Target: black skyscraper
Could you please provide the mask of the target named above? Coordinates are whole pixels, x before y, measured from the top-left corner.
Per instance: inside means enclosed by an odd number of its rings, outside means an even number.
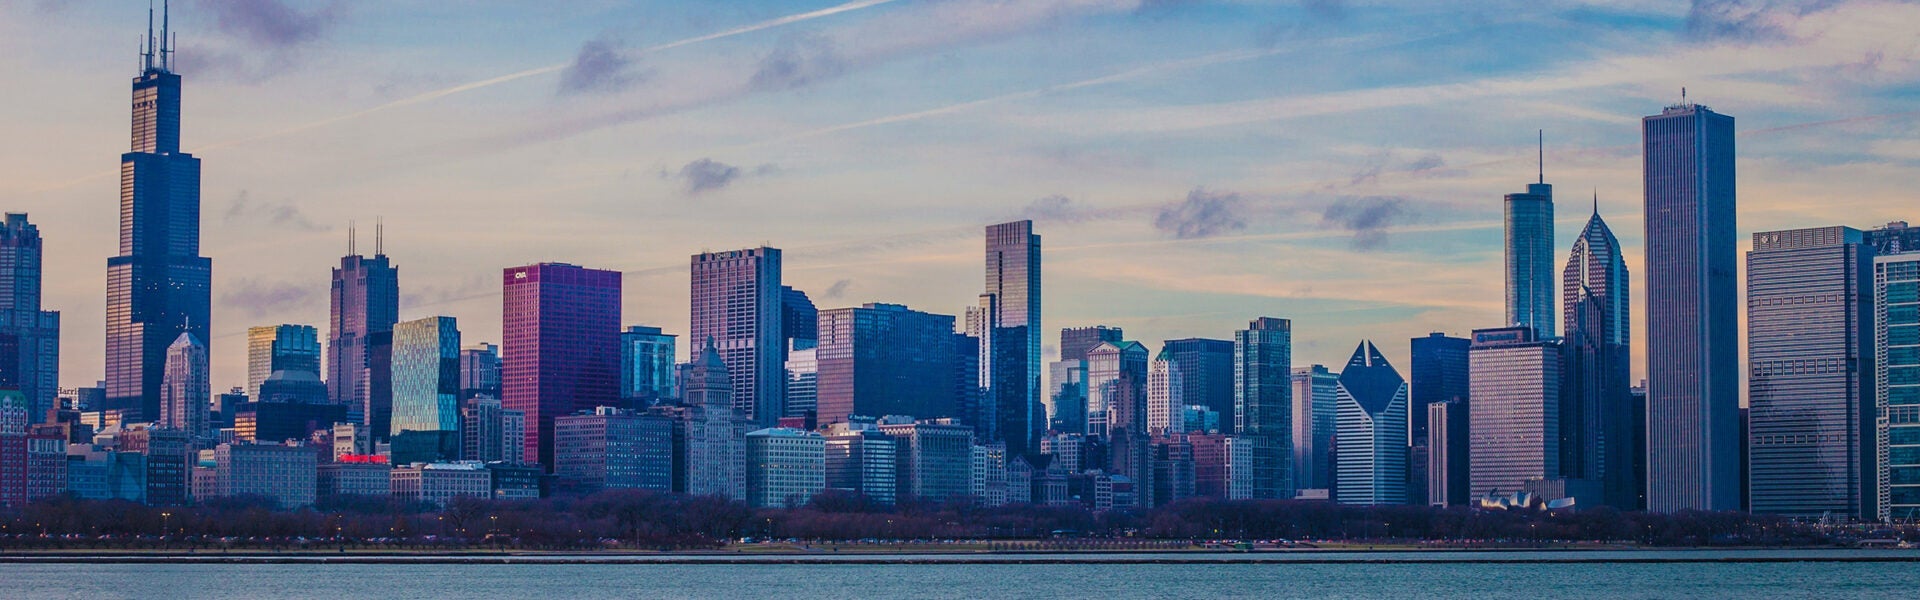
[[[384,438],[390,426],[391,404],[390,354],[393,328],[398,319],[398,287],[397,268],[392,266],[383,251],[382,230],[377,226],[375,256],[369,258],[358,254],[350,236],[348,254],[332,272],[330,325],[327,351],[328,397],[333,403],[345,405],[354,421],[368,427],[374,436]]]
[[[171,71],[172,46],[163,13],[161,35],[155,39],[150,28],[141,74],[133,80],[131,148],[121,158],[121,174],[119,255],[109,259],[106,313],[106,409],[121,410],[127,423],[156,418],[167,347],[184,332],[208,340],[211,260],[199,255],[200,197],[200,160],[180,150],[181,77]]]

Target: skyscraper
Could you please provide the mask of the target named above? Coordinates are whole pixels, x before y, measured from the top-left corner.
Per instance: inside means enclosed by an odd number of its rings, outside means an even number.
[[[1044,425],[1041,406],[1040,349],[1042,293],[1041,237],[1033,233],[1032,220],[1024,220],[987,226],[985,249],[985,291],[981,298],[985,319],[981,348],[982,383],[992,398],[998,423],[994,430],[999,437],[982,442],[1005,442],[1009,456],[1028,456],[1034,453],[1037,436]]]
[[[817,363],[817,415],[820,423],[846,422],[849,416],[909,415],[924,419],[953,417],[956,413],[952,338],[955,317],[912,310],[903,305],[870,303],[859,307],[832,309],[819,312]]]
[[[1154,435],[1176,435],[1184,432],[1184,411],[1187,404],[1183,369],[1166,346],[1162,349],[1150,365],[1147,382],[1147,400],[1146,431]]]
[[[1701,105],[1682,103],[1643,119],[1648,345],[1648,510],[1671,513],[1682,509],[1733,510],[1740,509],[1739,363],[1734,119]]]
[[[1048,421],[1045,428],[1071,433],[1087,434],[1088,414],[1087,408],[1088,394],[1086,383],[1088,351],[1102,342],[1120,343],[1124,338],[1122,328],[1102,326],[1063,328],[1060,333],[1059,361],[1048,364],[1050,373],[1048,392],[1042,400]],[[971,322],[970,329],[978,329]]]
[[[642,408],[676,396],[674,378],[676,366],[676,336],[663,333],[660,327],[630,326],[621,335],[620,395],[632,408]]]
[[[167,347],[185,332],[205,342],[209,325],[211,261],[199,255],[200,201],[200,160],[181,151],[181,77],[171,71],[172,45],[164,18],[160,37],[154,38],[150,23],[142,71],[133,81],[131,149],[121,157],[119,254],[109,259],[106,310],[106,409],[120,411],[130,422],[154,419],[158,413]]]
[[[1181,373],[1181,396],[1185,404],[1205,406],[1223,416],[1222,431],[1231,433],[1234,397],[1233,357],[1234,345],[1232,341],[1200,338],[1186,338],[1165,341],[1163,348],[1173,362],[1179,366]]]
[[[1878,518],[1873,385],[1873,252],[1859,231],[1845,226],[1753,233],[1753,250],[1747,254],[1747,279],[1750,419],[1748,431],[1750,511],[1814,519],[1829,514],[1855,521]]]
[[[1363,505],[1400,504],[1406,503],[1407,421],[1408,388],[1404,380],[1372,343],[1362,341],[1339,376],[1336,447],[1335,497],[1339,503]]]
[[[786,349],[811,349],[817,342],[818,308],[804,291],[788,286],[782,286],[781,291],[782,320],[781,325]]]
[[[0,225],[0,343],[17,349],[16,359],[0,364],[0,384],[15,387],[28,399],[29,421],[37,423],[46,418],[49,410],[55,407],[58,389],[60,312],[42,310],[42,242],[37,227],[30,223],[25,213],[6,213],[4,225]]]
[[[1920,515],[1920,250],[1920,245],[1906,245],[1909,250],[1896,254],[1877,256],[1874,260],[1873,308],[1875,345],[1873,351],[1875,406],[1878,417],[1875,435],[1876,454],[1887,458],[1877,465],[1878,520],[1912,519]]]
[[[1293,415],[1292,419],[1293,473],[1296,489],[1310,489],[1331,490],[1333,486],[1332,448],[1337,428],[1338,386],[1339,374],[1330,372],[1325,366],[1317,364],[1293,369],[1292,376]]]
[[[1618,241],[1598,213],[1596,209],[1572,247],[1562,275],[1563,329],[1568,354],[1561,412],[1562,470],[1566,477],[1599,482],[1606,504],[1622,510],[1635,509],[1643,482],[1634,474],[1635,452],[1645,431],[1635,427],[1630,396],[1630,313],[1629,276]]]
[[[697,343],[711,343],[726,364],[733,383],[732,405],[761,427],[773,427],[783,413],[786,331],[782,323],[785,306],[782,283],[782,255],[779,249],[764,247],[693,255],[691,263],[691,318],[690,339]]]
[[[1254,449],[1253,494],[1256,499],[1291,498],[1296,488],[1292,479],[1292,416],[1293,412],[1291,350],[1291,322],[1286,319],[1262,317],[1251,322],[1247,329],[1236,332],[1234,351],[1234,434],[1249,441]]]
[[[1448,460],[1449,457],[1435,457],[1429,442],[1429,406],[1435,403],[1454,401],[1465,402],[1468,395],[1468,349],[1471,341],[1436,332],[1424,337],[1412,338],[1410,342],[1409,472],[1408,476],[1409,494],[1414,501],[1428,499],[1429,468],[1435,460]],[[1465,459],[1466,444],[1455,444],[1448,449],[1461,454],[1456,459]],[[1458,472],[1466,472],[1463,466]]]
[[[206,345],[189,333],[182,333],[169,348],[164,372],[160,413],[156,424],[162,427],[182,430],[195,440],[207,434],[211,393],[209,358]]]
[[[1560,397],[1564,355],[1559,340],[1538,340],[1530,329],[1523,326],[1474,330],[1471,352],[1471,406],[1469,421],[1471,496],[1480,497],[1495,491],[1514,493],[1527,481],[1560,477]]]
[[[1088,351],[1101,342],[1119,342],[1125,339],[1122,328],[1103,325],[1087,327],[1063,328],[1060,333],[1059,353],[1061,361],[1085,360]]]
[[[248,396],[254,398],[260,398],[260,386],[274,371],[289,370],[311,373],[317,378],[320,373],[321,350],[315,327],[304,325],[283,324],[275,326],[261,326],[248,328]]]
[[[461,400],[484,396],[498,400],[501,394],[500,365],[499,349],[497,345],[485,343],[469,344],[461,352],[460,375]]]
[[[1117,404],[1126,398],[1145,399],[1144,388],[1148,380],[1149,358],[1146,348],[1137,342],[1123,341],[1119,342],[1101,342],[1087,352],[1088,423],[1087,430],[1090,436],[1111,436],[1112,414]],[[1142,386],[1141,393],[1132,393],[1128,386]]]
[[[1554,211],[1551,185],[1544,183],[1543,168],[1538,183],[1528,184],[1526,193],[1506,194],[1505,199],[1505,259],[1506,325],[1530,326],[1542,339],[1555,336],[1554,308],[1555,292],[1552,277],[1555,250],[1553,225]],[[1416,420],[1425,420],[1422,413]]]
[[[357,253],[353,230],[349,231],[348,251],[338,268],[332,269],[327,369],[328,397],[335,403],[348,406],[348,412],[376,438],[385,438],[390,428],[391,403],[390,358],[392,328],[398,320],[398,271],[383,253],[383,226],[376,226],[375,253],[370,259]]]
[[[552,468],[554,418],[618,402],[619,386],[621,299],[621,273],[558,263],[542,263],[503,270],[503,354],[502,358],[503,408],[526,413],[525,461]]]
[[[460,436],[460,335],[455,318],[442,316],[396,323],[393,333],[392,362],[393,409],[390,433],[394,463],[401,464],[458,459],[462,444]]]

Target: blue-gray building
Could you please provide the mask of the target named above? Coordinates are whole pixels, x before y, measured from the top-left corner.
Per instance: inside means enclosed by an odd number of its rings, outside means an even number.
[[[140,75],[133,79],[131,149],[121,157],[119,253],[108,260],[105,357],[106,409],[120,411],[123,422],[151,421],[158,413],[167,347],[184,332],[209,341],[211,260],[200,255],[200,159],[181,151],[181,76],[171,71],[172,45],[166,30],[155,40],[150,27]]]
[[[1648,474],[1647,509],[1658,513],[1685,510],[1737,510],[1741,508],[1740,362],[1739,357],[1735,165],[1735,119],[1698,104],[1682,103],[1643,119],[1645,258],[1647,312]]]
[[[1644,432],[1635,426],[1629,391],[1631,384],[1629,276],[1618,241],[1598,213],[1596,199],[1595,211],[1571,247],[1568,261],[1562,273],[1563,331],[1568,354],[1561,412],[1561,468],[1567,477],[1598,482],[1605,503],[1621,510],[1633,510],[1638,504],[1643,482],[1634,473],[1635,451]]]
[[[60,312],[42,310],[42,241],[37,227],[30,223],[25,213],[7,213],[0,227],[0,344],[15,349],[15,357],[0,363],[0,385],[20,390],[28,399],[29,423],[36,423],[46,419],[48,411],[56,406],[58,384]]]
[[[1293,497],[1296,486],[1292,476],[1293,394],[1291,322],[1282,318],[1262,317],[1249,323],[1248,328],[1235,333],[1233,364],[1234,388],[1233,422],[1235,435],[1251,441],[1254,453],[1252,492],[1254,499],[1287,499]]]
[[[1843,226],[1753,233],[1753,249],[1747,256],[1749,403],[1749,495],[1752,512],[1814,518],[1829,514],[1855,521],[1878,517],[1872,397],[1873,253],[1860,231]]]
[[[981,382],[994,404],[996,423],[983,443],[1004,442],[1009,456],[1030,456],[1037,453],[1036,442],[1046,420],[1041,400],[1041,308],[1042,304],[1041,237],[1034,233],[1031,219],[987,226],[985,233],[985,288],[968,331],[980,339]]]
[[[956,417],[957,405],[953,349],[954,317],[912,310],[903,305],[872,303],[861,306],[828,310],[819,312],[819,345],[813,349],[817,361],[816,398],[818,420],[822,423],[846,422],[850,416],[909,415],[924,419]]]
[[[1920,518],[1920,252],[1909,250],[1901,253],[1874,257],[1873,291],[1874,337],[1879,342],[1874,349],[1874,402],[1877,416],[1876,444],[1887,459],[1875,469],[1879,496],[1879,520]],[[1894,234],[1876,229],[1876,237],[1884,238]],[[1920,244],[1903,246],[1920,250]]]
[[[640,408],[659,403],[663,399],[678,397],[675,388],[676,356],[676,336],[664,333],[660,327],[630,326],[620,336],[621,353],[620,388],[621,397],[632,407]]]
[[[395,465],[458,459],[461,447],[460,378],[460,335],[455,318],[440,316],[404,322],[395,325],[393,332],[392,361],[393,409],[390,432]]]
[[[1504,200],[1506,324],[1530,327],[1543,338],[1555,336],[1555,288],[1552,276],[1555,252],[1553,223],[1554,209],[1551,185],[1544,183],[1543,170],[1538,183],[1528,184],[1526,192],[1507,194]],[[1424,413],[1417,413],[1416,420],[1424,420]]]
[[[555,418],[555,457],[554,472],[562,491],[584,495],[607,489],[645,489],[665,492],[673,490],[674,440],[674,421],[668,417],[609,407],[600,407],[588,413]]]
[[[1416,502],[1430,501],[1429,484],[1430,472],[1437,470],[1450,472],[1455,476],[1464,476],[1467,447],[1464,443],[1449,445],[1445,448],[1435,448],[1429,438],[1429,405],[1456,401],[1462,404],[1454,412],[1464,414],[1464,404],[1469,394],[1468,352],[1470,340],[1436,332],[1410,339],[1409,406],[1409,497]],[[1452,487],[1456,493],[1464,494],[1465,484]],[[1450,469],[1446,466],[1456,462],[1459,467]],[[1440,455],[1444,452],[1455,452],[1456,456]]]

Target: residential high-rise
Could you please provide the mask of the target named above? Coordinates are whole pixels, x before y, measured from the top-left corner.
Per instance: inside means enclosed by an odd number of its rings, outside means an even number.
[[[732,400],[736,409],[764,428],[774,426],[782,411],[786,331],[782,322],[785,310],[780,249],[761,247],[734,251],[703,253],[691,256],[691,341],[709,340],[726,364],[732,379]]]
[[[1330,372],[1325,366],[1317,364],[1293,369],[1292,374],[1293,411],[1291,425],[1293,472],[1296,489],[1310,489],[1331,490],[1333,486],[1332,450],[1337,427],[1338,393],[1339,374]]]
[[[499,399],[501,392],[500,356],[498,345],[485,343],[469,344],[461,351],[460,366],[460,396],[463,401],[482,396]]]
[[[1178,367],[1181,373],[1181,396],[1187,405],[1202,405],[1224,416],[1221,430],[1231,432],[1234,401],[1234,345],[1233,341],[1199,338],[1186,338],[1164,341],[1163,350]]]
[[[1875,437],[1876,455],[1880,457],[1875,472],[1879,521],[1910,520],[1920,515],[1920,250],[1920,245],[1909,245],[1910,251],[1874,257],[1873,316],[1873,358],[1876,425]]]
[[[282,324],[283,325],[250,327],[247,332],[248,348],[247,392],[250,397],[259,398],[261,385],[274,371],[285,370],[308,372],[318,377],[321,372],[321,348],[315,327],[304,325]]]
[[[924,420],[957,416],[953,360],[954,317],[916,311],[896,304],[869,304],[857,307],[819,311],[817,358],[817,414],[820,423],[845,422],[849,416],[911,415]]]
[[[618,402],[619,395],[621,297],[621,273],[558,263],[543,263],[503,270],[502,402],[506,409],[524,411],[527,421],[525,461],[552,468],[554,418]]]
[[[767,428],[748,433],[745,437],[747,498],[750,505],[763,508],[804,506],[825,489],[826,466],[825,437],[815,432],[789,428]]]
[[[1565,477],[1590,480],[1599,483],[1605,503],[1623,511],[1636,508],[1643,481],[1634,475],[1635,449],[1645,431],[1633,426],[1633,407],[1629,398],[1630,376],[1630,312],[1629,277],[1618,241],[1597,212],[1597,199],[1594,213],[1573,244],[1562,278],[1563,330],[1568,354],[1561,412],[1562,470]]]
[[[676,336],[663,333],[661,327],[629,326],[621,335],[620,395],[630,407],[643,408],[677,396],[674,383],[676,352]]]
[[[392,328],[398,321],[398,271],[383,253],[383,226],[376,226],[375,254],[371,258],[358,254],[353,231],[349,232],[348,253],[332,272],[330,297],[331,311],[326,363],[328,396],[334,403],[349,406],[348,412],[377,438],[384,439],[390,428],[391,404],[390,357]]]
[[[1292,498],[1296,487],[1292,478],[1293,387],[1291,357],[1292,341],[1291,321],[1285,319],[1262,317],[1251,322],[1247,329],[1236,332],[1234,356],[1234,435],[1249,441],[1254,446],[1253,494],[1256,499]]]
[[[26,213],[7,213],[0,228],[0,344],[16,349],[14,359],[0,363],[0,384],[20,390],[28,399],[29,421],[39,422],[46,418],[48,411],[57,407],[59,367],[60,312],[42,310],[42,240],[36,226],[30,223]]]
[[[1552,185],[1544,183],[1543,168],[1539,181],[1528,185],[1525,193],[1506,194],[1505,199],[1505,260],[1506,326],[1525,326],[1534,330],[1542,338],[1554,338],[1556,325],[1554,317],[1556,289],[1552,277],[1555,251],[1553,226],[1554,216]],[[1422,413],[1416,420],[1424,420]],[[1425,407],[1415,404],[1416,409]]]
[[[1184,411],[1188,403],[1185,396],[1184,371],[1165,346],[1150,364],[1147,382],[1147,398],[1146,431],[1154,435],[1175,435],[1185,432]]]
[[[1481,497],[1493,492],[1515,493],[1527,481],[1560,477],[1560,413],[1564,353],[1558,339],[1540,340],[1524,325],[1504,328],[1475,330],[1470,354],[1471,404],[1469,423],[1471,497]]]
[[[131,149],[121,157],[118,255],[109,259],[106,310],[106,407],[133,421],[152,421],[158,413],[167,347],[183,333],[191,333],[204,342],[209,339],[211,261],[200,255],[200,159],[181,151],[181,77],[172,71],[172,42],[165,26],[156,40],[150,26],[140,74],[132,82]]]
[[[1408,387],[1405,382],[1374,345],[1363,340],[1339,376],[1336,443],[1335,496],[1339,503],[1362,505],[1402,504],[1408,501],[1406,489]]]
[[[161,409],[157,422],[158,426],[185,431],[192,438],[196,440],[208,434],[209,409],[211,401],[210,367],[207,346],[190,333],[182,333],[168,349],[162,386]]]
[[[1682,103],[1643,119],[1645,209],[1648,396],[1648,510],[1669,513],[1685,509],[1739,510],[1741,497],[1739,459],[1743,445],[1739,433],[1740,362],[1739,357],[1734,118],[1695,104]]]
[[[460,404],[460,363],[461,341],[455,318],[442,316],[396,323],[393,332],[392,361],[392,414],[390,434],[394,464],[457,460],[462,446]]]
[[[1814,519],[1828,514],[1856,521],[1878,518],[1877,463],[1872,377],[1873,337],[1873,252],[1860,231],[1845,226],[1754,233],[1747,261],[1748,344],[1750,421],[1748,431],[1750,511]]]
[[[1041,237],[1033,232],[1033,221],[1024,220],[988,226],[985,233],[985,290],[981,298],[984,319],[981,349],[982,385],[992,397],[998,422],[993,429],[997,437],[982,442],[1005,442],[1009,456],[1027,456],[1034,453],[1035,441],[1044,425],[1042,412],[1040,351],[1042,294]]]
[[[1128,396],[1144,399],[1144,387],[1147,382],[1149,356],[1146,348],[1137,342],[1123,341],[1119,342],[1101,342],[1087,352],[1088,428],[1089,436],[1109,436],[1112,432],[1112,412],[1121,395],[1131,392],[1125,386],[1132,385],[1143,386],[1142,393]]]

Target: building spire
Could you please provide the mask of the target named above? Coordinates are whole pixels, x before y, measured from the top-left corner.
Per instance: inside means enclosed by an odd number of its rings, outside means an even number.
[[[349,235],[347,256],[352,256],[356,255],[356,226],[354,221],[350,220],[348,231]]]
[[[383,217],[376,217],[376,224],[375,257],[384,256]]]
[[[173,48],[170,29],[170,0],[162,0],[160,15],[161,27],[157,38],[154,31],[154,9],[152,0],[149,1],[148,29],[141,53],[142,61],[142,73],[157,71],[170,73]]]
[[[1537,130],[1538,166],[1538,182],[1544,185],[1544,129]]]
[[[1598,216],[1597,203],[1597,186],[1593,193],[1593,215],[1597,217]]]

